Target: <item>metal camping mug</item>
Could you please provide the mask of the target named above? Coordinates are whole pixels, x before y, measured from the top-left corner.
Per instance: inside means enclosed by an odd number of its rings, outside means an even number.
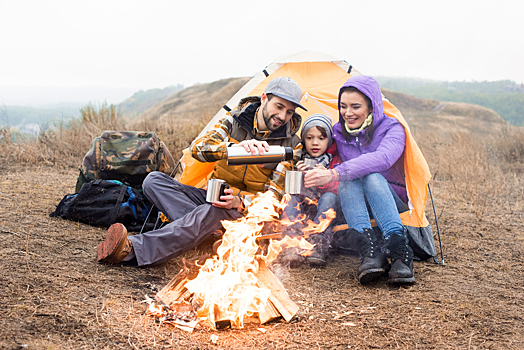
[[[291,194],[300,194],[302,189],[302,186],[303,172],[299,171],[286,171],[285,184],[285,192]]]
[[[208,182],[206,197],[206,201],[209,203],[213,203],[217,201],[221,201],[220,197],[225,195],[224,190],[230,186],[223,180],[219,179],[209,179]]]
[[[317,163],[316,159],[310,158],[305,158],[303,161],[304,163],[308,168],[310,170],[314,169]]]

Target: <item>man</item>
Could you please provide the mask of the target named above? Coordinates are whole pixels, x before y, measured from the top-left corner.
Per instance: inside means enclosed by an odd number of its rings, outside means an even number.
[[[302,90],[296,82],[286,76],[271,80],[261,97],[251,96],[241,100],[237,109],[221,120],[204,136],[193,141],[190,147],[193,157],[203,162],[216,162],[211,178],[218,178],[226,181],[230,186],[220,200],[212,204],[206,203],[206,190],[182,184],[162,172],[152,172],[145,179],[143,185],[144,193],[171,222],[160,229],[128,237],[126,228],[121,224],[114,224],[108,230],[106,240],[98,245],[97,254],[97,262],[118,263],[126,261],[133,265],[144,266],[165,262],[195,247],[218,230],[222,229],[221,220],[234,220],[239,218],[257,193],[272,189],[278,197],[282,195],[285,181],[285,171],[291,168],[291,164],[287,162],[273,164],[238,166],[227,166],[226,147],[236,144],[255,155],[259,152],[269,151],[269,145],[277,145],[291,147],[297,150],[301,150],[300,139],[296,134],[301,124],[301,116],[294,111],[298,107],[306,110],[300,103],[302,96]],[[295,153],[295,162],[300,156],[300,151]]]

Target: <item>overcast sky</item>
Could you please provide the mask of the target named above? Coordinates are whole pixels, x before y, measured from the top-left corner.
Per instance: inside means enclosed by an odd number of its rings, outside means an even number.
[[[359,0],[237,1],[177,1],[114,1],[0,0],[0,86],[42,86],[67,87],[100,86],[135,90],[164,87],[181,83],[185,86],[232,77],[251,76],[280,56],[309,49],[343,58],[364,74],[430,78],[440,80],[496,80],[509,79],[520,83],[524,82],[524,1],[460,1],[394,1]]]

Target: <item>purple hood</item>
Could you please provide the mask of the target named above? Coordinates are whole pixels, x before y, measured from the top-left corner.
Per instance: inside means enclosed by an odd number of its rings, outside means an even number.
[[[380,123],[384,116],[383,110],[382,97],[378,82],[373,78],[368,76],[360,75],[351,78],[347,80],[341,88],[350,87],[354,87],[364,94],[369,97],[372,102],[373,116],[375,124]],[[340,99],[341,91],[339,91],[338,101],[338,108],[340,112]],[[339,111],[339,122],[342,123],[343,119]]]
[[[333,126],[333,138],[337,145],[338,152],[343,161],[336,169],[342,181],[350,181],[374,173],[381,173],[390,184],[401,200],[407,203],[407,196],[405,182],[403,154],[405,145],[406,134],[404,128],[397,119],[389,117],[383,113],[383,105],[381,92],[377,81],[372,77],[360,75],[349,79],[341,88],[353,86],[371,99],[373,110],[373,121],[374,131],[372,136],[369,132],[369,127],[347,140],[342,132],[343,119],[339,112],[339,122]],[[339,105],[340,103],[340,91],[339,93]]]

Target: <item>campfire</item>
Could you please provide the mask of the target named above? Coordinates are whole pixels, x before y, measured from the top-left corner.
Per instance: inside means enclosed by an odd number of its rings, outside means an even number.
[[[247,215],[235,221],[222,221],[225,232],[214,256],[195,262],[184,261],[185,268],[178,274],[152,299],[145,300],[149,303],[148,313],[162,322],[170,323],[184,330],[192,331],[199,321],[205,322],[211,329],[243,328],[245,318],[257,317],[262,324],[281,317],[288,322],[292,319],[299,307],[292,301],[281,282],[268,268],[284,248],[296,247],[301,250],[301,255],[307,256],[314,246],[305,240],[309,235],[323,232],[336,215],[332,209],[325,213],[325,218],[318,224],[306,219],[306,215],[301,215],[294,221],[279,219],[290,198],[287,194],[280,202],[268,191],[255,198],[248,209]],[[301,235],[294,237],[283,234],[291,226],[300,227]]]

